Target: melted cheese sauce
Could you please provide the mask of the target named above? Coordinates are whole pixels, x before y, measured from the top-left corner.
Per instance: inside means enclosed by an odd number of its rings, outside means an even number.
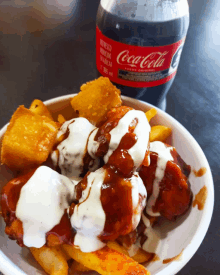
[[[22,187],[19,200],[18,201],[16,209],[16,217],[21,220],[23,224],[23,241],[26,246],[40,248],[46,243],[46,233],[59,223],[65,211],[73,199],[75,184],[71,180],[48,167],[44,166],[40,166],[26,184]]]
[[[88,138],[90,134],[95,128],[87,119],[81,117],[79,118],[73,119],[64,123],[61,128],[57,136],[57,140],[61,136],[65,134],[69,131],[68,137],[60,143],[57,147],[59,154],[58,158],[55,150],[51,156],[54,165],[56,166],[58,165],[61,170],[62,174],[72,179],[79,179],[79,178],[83,171],[84,164],[83,159],[86,153],[87,149],[87,144]],[[89,168],[92,172],[98,168],[99,162],[96,158],[93,160],[91,160],[91,164]]]
[[[98,250],[106,245],[97,238],[103,231],[105,224],[106,216],[104,211],[102,205],[100,198],[101,194],[101,188],[105,178],[106,170],[101,168],[94,172],[89,174],[87,178],[87,188],[83,191],[81,199],[79,200],[79,204],[75,206],[73,215],[71,217],[71,224],[73,228],[77,231],[74,241],[74,245],[79,247],[82,252],[89,252]]]
[[[160,189],[159,185],[161,180],[163,179],[166,167],[168,161],[173,161],[173,158],[171,154],[171,150],[173,150],[173,147],[167,147],[164,143],[159,141],[155,141],[150,143],[150,151],[158,154],[157,167],[155,173],[155,178],[153,184],[153,191],[147,203],[147,205],[146,212],[151,216],[160,216],[160,213],[154,213],[152,209],[156,202],[159,195]]]

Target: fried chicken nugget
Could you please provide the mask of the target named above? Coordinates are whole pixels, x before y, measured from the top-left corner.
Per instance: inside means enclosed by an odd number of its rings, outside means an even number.
[[[11,224],[5,227],[5,232],[9,237],[10,239],[15,240],[16,240],[18,245],[23,246],[24,246],[23,243],[23,231],[22,222],[20,220],[16,219],[11,223]]]
[[[81,86],[81,90],[78,95],[71,100],[71,104],[74,110],[78,113],[80,117],[84,117],[88,119],[91,123],[95,125],[99,125],[104,119],[105,121],[105,116],[109,110],[110,110],[114,107],[119,107],[122,103],[120,96],[121,92],[112,84],[108,78],[104,77],[101,77],[97,79],[86,83]]]

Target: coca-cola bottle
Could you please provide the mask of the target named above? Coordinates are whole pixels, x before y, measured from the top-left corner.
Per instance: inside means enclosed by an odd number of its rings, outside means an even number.
[[[96,61],[99,74],[106,76],[121,90],[122,94],[146,101],[163,109],[166,109],[166,95],[174,80],[185,40],[189,24],[189,9],[187,0],[101,0],[98,10],[97,16],[96,37]]]

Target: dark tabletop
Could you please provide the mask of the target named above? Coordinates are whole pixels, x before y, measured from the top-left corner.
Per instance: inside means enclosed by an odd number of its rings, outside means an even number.
[[[75,0],[73,14],[66,22],[62,16],[45,20],[44,15],[41,11],[35,12],[29,8],[25,7],[17,14],[12,7],[1,6],[0,13],[0,41],[0,127],[7,123],[17,106],[23,104],[28,107],[33,99],[37,98],[44,100],[61,95],[78,92],[82,83],[96,78],[95,51],[95,19],[99,0]],[[220,151],[220,22],[219,18],[220,10],[220,0],[189,0],[190,10],[190,25],[178,72],[173,85],[170,90],[167,97],[167,112],[185,126],[198,142],[206,155],[212,170],[215,186],[215,204],[214,213],[210,227],[206,236],[198,251],[190,261],[178,274],[181,275],[190,274],[194,275],[199,274],[209,275],[220,274],[220,233],[219,229],[220,223],[220,184],[219,159]],[[8,3],[0,0],[0,4]]]

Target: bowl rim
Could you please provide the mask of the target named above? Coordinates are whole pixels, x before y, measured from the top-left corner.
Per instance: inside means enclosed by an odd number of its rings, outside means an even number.
[[[124,100],[130,103],[139,105],[137,104],[141,103],[144,107],[156,108],[159,115],[167,119],[171,122],[175,124],[179,127],[181,131],[185,132],[185,133],[189,139],[190,143],[194,146],[195,150],[199,152],[202,161],[207,169],[206,173],[209,179],[206,185],[208,189],[209,199],[210,200],[207,206],[202,210],[203,214],[199,225],[196,231],[192,240],[183,251],[184,258],[179,261],[173,261],[166,265],[164,269],[156,273],[155,275],[165,275],[169,274],[171,275],[175,274],[183,268],[193,256],[196,252],[201,244],[208,230],[211,220],[213,212],[214,204],[214,187],[213,178],[211,173],[211,169],[204,153],[200,146],[194,138],[185,127],[170,115],[161,110],[153,105],[143,101],[135,99],[125,96],[121,96],[123,101]],[[23,271],[15,264],[0,250],[0,271],[4,273],[4,275],[9,275],[13,274],[20,275],[28,275]],[[44,104],[47,105],[53,104],[64,101],[73,97],[77,94],[69,94],[57,97],[44,101]],[[1,128],[0,132],[0,136],[2,136],[6,130],[8,124],[7,124]]]

